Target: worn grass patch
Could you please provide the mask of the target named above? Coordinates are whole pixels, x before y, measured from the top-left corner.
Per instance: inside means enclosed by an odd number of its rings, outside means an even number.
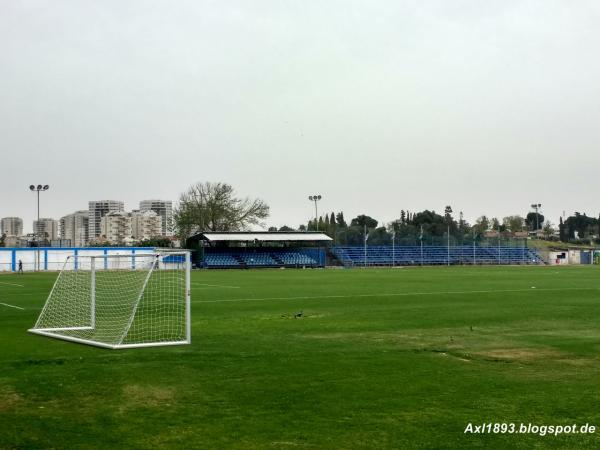
[[[21,403],[22,399],[20,395],[15,392],[12,389],[5,387],[0,388],[0,412],[10,411]]]
[[[164,406],[171,406],[174,400],[175,394],[175,389],[162,386],[138,385],[125,385],[122,390],[122,398],[123,400],[122,409],[141,408],[154,408]]]

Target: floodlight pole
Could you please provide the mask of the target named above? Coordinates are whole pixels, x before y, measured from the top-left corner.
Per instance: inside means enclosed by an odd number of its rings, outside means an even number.
[[[319,194],[317,195],[312,195],[307,198],[311,201],[314,202],[315,206],[315,226],[317,231],[319,231],[318,224],[318,213],[317,202],[321,200],[322,198],[323,197]]]
[[[539,229],[539,208],[541,208],[541,203],[536,203],[538,204],[532,204],[531,207],[535,210],[536,214],[536,238],[537,236],[537,232]]]
[[[500,237],[501,237],[500,230],[500,223],[498,220],[498,263],[500,266],[501,262],[501,254]]]
[[[395,229],[392,233],[392,267],[396,266],[395,265],[395,235],[396,237]]]
[[[450,263],[450,226],[448,223],[447,234],[447,264],[449,267]]]
[[[368,237],[366,223],[364,225],[364,266],[366,269],[367,265],[367,241]]]
[[[473,265],[476,265],[476,233],[474,230],[473,235]]]
[[[46,191],[49,189],[49,185],[43,185],[39,184],[37,185],[29,185],[30,191],[33,191],[37,193],[37,222],[36,222],[38,229],[40,225],[40,191]],[[36,270],[39,270],[40,262],[39,239],[39,234],[38,230],[34,230],[34,236],[36,244],[36,263],[37,267]]]
[[[424,264],[423,249],[423,227],[421,224],[420,239],[420,244],[421,262],[421,266],[425,265]]]

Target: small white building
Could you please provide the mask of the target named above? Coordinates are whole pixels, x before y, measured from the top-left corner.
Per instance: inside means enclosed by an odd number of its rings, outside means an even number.
[[[566,250],[559,250],[557,251],[549,251],[548,256],[548,263],[551,265],[565,265],[569,264],[569,252]]]

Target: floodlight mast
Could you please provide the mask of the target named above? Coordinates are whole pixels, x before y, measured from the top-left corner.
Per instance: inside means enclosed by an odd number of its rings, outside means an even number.
[[[396,233],[395,229],[393,229],[392,234],[392,267],[395,267],[395,243]]]
[[[450,226],[448,223],[447,232],[447,264],[449,267],[450,263]]]
[[[477,233],[475,229],[473,231],[473,265],[476,265],[476,243]]]
[[[536,216],[536,232],[539,230],[539,210],[541,207],[542,206],[541,203],[537,203],[536,205],[535,203],[530,206],[535,210]],[[537,233],[536,233],[536,237],[537,237]]]
[[[420,230],[420,237],[419,235],[420,243],[421,262],[421,266],[425,265],[424,264],[423,249],[423,236],[424,238],[423,231],[423,225],[421,225]]]
[[[312,202],[314,202],[315,206],[315,226],[317,231],[319,231],[318,224],[318,213],[317,202],[321,200],[322,196],[319,194],[315,195],[311,195],[307,198]]]
[[[39,225],[40,219],[40,192],[49,190],[49,185],[44,185],[38,184],[37,186],[33,184],[29,186],[30,191],[37,193],[37,228],[39,229],[40,223]],[[37,253],[37,270],[39,270],[40,261],[39,260],[39,231],[34,228],[34,238],[36,243]]]
[[[367,229],[366,222],[364,225],[364,266],[366,269],[367,265],[367,242],[369,235]]]

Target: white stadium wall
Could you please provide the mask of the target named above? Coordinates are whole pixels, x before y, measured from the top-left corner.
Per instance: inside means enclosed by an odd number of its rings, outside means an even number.
[[[87,256],[120,255],[127,255],[147,253],[152,253],[156,250],[151,247],[125,247],[121,248],[109,247],[94,247],[90,248],[0,248],[0,272],[16,272],[18,269],[18,261],[22,261],[24,271],[58,271],[62,269],[67,257],[76,255]]]

